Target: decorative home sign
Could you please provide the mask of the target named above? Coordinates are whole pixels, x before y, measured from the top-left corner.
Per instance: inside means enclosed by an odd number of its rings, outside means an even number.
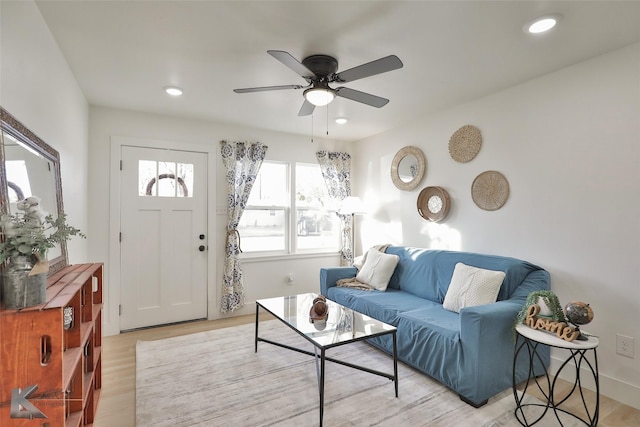
[[[491,211],[500,209],[505,203],[509,195],[509,185],[507,180],[500,172],[494,171],[485,171],[476,177],[472,184],[472,198],[477,206],[484,210]]]
[[[542,330],[554,333],[556,333],[557,337],[569,342],[573,341],[579,337],[580,333],[579,329],[569,326],[565,322],[555,321],[554,320],[537,316],[540,312],[540,306],[536,304],[533,304],[528,307],[524,324],[534,329]]]
[[[470,125],[465,125],[454,132],[449,141],[449,151],[452,158],[457,162],[464,163],[471,161],[477,155],[480,150],[482,142],[482,137],[480,131],[477,127]]]
[[[431,186],[423,189],[420,193],[417,200],[417,204],[418,214],[426,220],[433,222],[440,222],[447,216],[450,206],[450,199],[448,193],[444,188],[436,186]]]

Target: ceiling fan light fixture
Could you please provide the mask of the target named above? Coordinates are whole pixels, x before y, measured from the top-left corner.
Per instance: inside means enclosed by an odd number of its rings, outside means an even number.
[[[335,96],[335,92],[327,86],[325,87],[315,87],[305,90],[304,95],[305,99],[312,104],[316,106],[323,106],[328,104],[334,100]]]

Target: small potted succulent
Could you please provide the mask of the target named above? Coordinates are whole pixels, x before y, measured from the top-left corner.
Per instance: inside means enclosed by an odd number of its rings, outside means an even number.
[[[519,324],[523,323],[527,315],[528,308],[533,304],[537,304],[541,307],[540,316],[549,318],[554,321],[561,322],[567,322],[563,309],[556,294],[549,290],[540,290],[529,293],[525,303],[518,314],[513,325],[514,340],[516,335],[515,331],[515,327]]]
[[[46,274],[48,270],[47,251],[57,245],[69,239],[73,236],[86,237],[80,230],[66,224],[66,216],[63,212],[56,218],[41,210],[39,197],[31,196],[17,203],[18,212],[14,214],[7,214],[0,216],[0,229],[2,237],[0,244],[0,264],[7,262],[2,273],[2,299],[4,307],[13,309],[42,304],[46,298]]]

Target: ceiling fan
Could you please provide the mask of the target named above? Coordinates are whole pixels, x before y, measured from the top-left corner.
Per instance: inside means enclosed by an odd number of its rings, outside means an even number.
[[[293,89],[304,89],[303,95],[305,100],[297,116],[306,116],[312,114],[316,106],[328,105],[336,96],[345,98],[379,108],[387,104],[390,100],[346,87],[331,88],[329,83],[346,83],[401,68],[403,64],[397,56],[390,55],[368,63],[337,73],[338,61],[333,57],[326,55],[314,55],[307,57],[300,62],[287,52],[278,50],[267,50],[268,53],[298,74],[307,81],[308,85],[288,85],[233,89],[237,93],[245,93]]]

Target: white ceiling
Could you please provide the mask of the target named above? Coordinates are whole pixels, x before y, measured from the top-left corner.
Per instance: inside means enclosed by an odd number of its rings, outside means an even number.
[[[328,54],[338,59],[340,71],[395,53],[403,62],[404,68],[343,85],[390,99],[389,104],[380,109],[339,98],[326,107],[317,107],[314,116],[315,132],[324,134],[329,118],[329,138],[354,141],[399,126],[407,120],[481,97],[614,49],[640,41],[640,1],[224,1],[71,1],[37,0],[40,9],[90,104],[232,123],[309,136],[312,118],[296,116],[303,102],[302,90],[235,94],[233,88],[306,83],[302,78],[266,53],[268,49],[287,51],[300,61],[310,54]],[[533,37],[523,32],[524,23],[549,12],[563,15],[560,24],[547,35]],[[184,89],[184,96],[172,99],[161,90],[166,85],[177,85]],[[346,126],[332,123],[339,115],[350,119]]]

